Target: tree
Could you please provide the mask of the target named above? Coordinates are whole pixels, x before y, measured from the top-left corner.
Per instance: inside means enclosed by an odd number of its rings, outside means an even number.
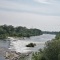
[[[45,43],[45,46],[43,50],[40,50],[40,52],[38,52],[38,54],[35,54],[33,55],[34,58],[33,58],[33,60],[60,60],[60,38],[58,39],[58,38],[56,38],[50,41],[48,41]],[[60,37],[60,32],[59,35],[57,35],[57,37]],[[41,53],[42,52],[42,53]],[[38,56],[39,56],[39,57]],[[38,57],[38,58],[37,57]]]
[[[11,37],[30,37],[31,36],[41,35],[41,30],[38,29],[29,29],[25,27],[19,26],[18,27],[15,27],[11,25],[6,25],[6,24],[5,25],[2,25],[0,26],[0,37],[4,38],[3,37],[8,37],[8,36],[11,36]],[[4,36],[2,37],[2,36]]]
[[[46,43],[46,47],[44,49],[44,54],[47,58],[49,60],[58,60],[58,56],[60,53],[60,40],[51,40],[53,41],[49,41]]]

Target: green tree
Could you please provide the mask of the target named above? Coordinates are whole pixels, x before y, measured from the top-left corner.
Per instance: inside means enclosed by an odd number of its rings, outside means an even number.
[[[41,35],[42,31],[41,33],[41,30],[37,29],[29,29],[25,27],[20,26],[16,27],[15,27],[11,25],[8,25],[4,24],[6,25],[1,25],[0,28],[0,35],[2,38],[5,37],[9,37],[7,36],[15,37],[13,36],[18,37],[28,37],[32,36]],[[2,36],[3,36],[4,37],[2,37]]]
[[[40,53],[38,52],[38,54],[35,54],[33,55],[34,58],[33,58],[33,60],[60,60],[60,38],[58,39],[57,38],[53,39],[54,40],[48,41],[45,43],[45,46],[44,48],[43,51],[42,50],[40,50]],[[57,37],[60,37],[60,32],[59,35],[57,35]],[[41,52],[43,52],[41,53]],[[39,57],[38,56],[39,56]],[[38,58],[37,58],[38,57]]]
[[[60,40],[51,40],[53,41],[49,41],[46,43],[46,47],[44,49],[44,54],[48,59],[49,60],[58,60],[58,56],[60,53]]]

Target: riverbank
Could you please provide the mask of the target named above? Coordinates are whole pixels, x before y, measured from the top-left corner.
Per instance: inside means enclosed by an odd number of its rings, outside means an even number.
[[[5,58],[5,60],[9,59],[7,60],[20,60],[18,59],[23,58],[28,56],[33,52],[22,53],[10,50],[10,49],[0,47],[0,56],[1,56]]]

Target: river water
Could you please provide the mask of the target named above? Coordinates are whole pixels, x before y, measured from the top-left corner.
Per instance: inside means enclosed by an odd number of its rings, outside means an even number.
[[[20,40],[18,39],[5,40],[0,40],[0,47],[8,48],[16,51],[17,52],[25,53],[29,52],[33,51],[31,52],[36,52],[37,51],[41,48],[43,48],[46,41],[51,40],[55,38],[55,35],[49,34],[42,34],[44,35],[37,36],[33,36],[29,38],[25,38]],[[30,43],[35,43],[37,45],[33,48],[26,47],[27,43],[28,45]],[[30,60],[30,58],[31,57],[27,57],[23,59],[20,60]],[[5,60],[3,56],[0,56],[0,60]],[[29,58],[29,59],[28,59],[28,58]]]

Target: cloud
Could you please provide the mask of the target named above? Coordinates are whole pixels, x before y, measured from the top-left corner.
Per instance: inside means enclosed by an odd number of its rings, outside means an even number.
[[[33,1],[33,0],[28,0],[29,1],[31,2],[28,4],[27,0],[18,0],[17,2],[16,0],[14,1],[14,0],[5,0],[5,1],[4,0],[0,0],[0,11],[2,10],[2,11],[11,11],[11,12],[28,12],[28,13],[33,13],[33,14],[40,14],[40,15],[56,15],[57,16],[57,15],[60,16],[60,3],[56,3],[56,1],[55,0],[35,0]],[[55,4],[49,4],[47,5],[47,3],[54,2],[55,1]],[[39,2],[38,4],[37,2]],[[18,2],[18,1],[20,1]],[[45,4],[44,4],[45,3]]]
[[[43,30],[47,30],[50,31],[54,30],[55,31],[59,31],[60,29],[60,16],[51,16],[41,15],[35,14],[24,12],[12,12],[4,11],[0,11],[0,24],[6,24],[10,25],[19,26],[20,25],[21,26],[25,26],[29,28],[33,27],[36,28]]]
[[[42,30],[50,30],[51,31],[53,30],[56,31],[54,30],[59,31],[60,29],[60,22],[59,24],[60,20],[60,2],[53,0],[33,0],[35,1],[31,0],[17,0],[19,1],[15,0],[0,0],[0,24],[5,24],[17,26],[18,25],[29,27],[29,28],[33,26],[33,27],[38,28]],[[54,3],[52,4],[47,4],[49,3]]]
[[[58,0],[34,0],[35,2],[47,4],[60,4],[60,1]]]
[[[39,3],[49,3],[48,0],[33,0]]]

